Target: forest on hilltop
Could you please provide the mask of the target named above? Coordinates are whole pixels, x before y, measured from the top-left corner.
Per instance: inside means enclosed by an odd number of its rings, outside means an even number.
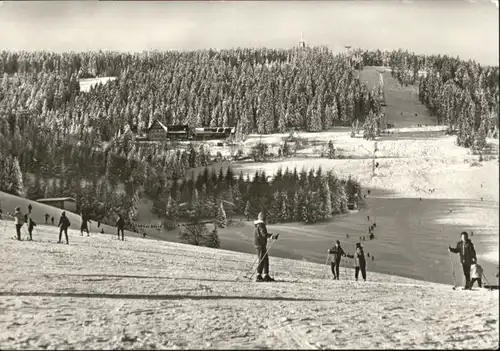
[[[372,137],[376,136],[382,112],[379,100],[380,89],[370,90],[358,80],[356,71],[366,65],[385,65],[392,68],[392,73],[403,84],[420,83],[420,100],[454,132],[460,145],[479,148],[485,144],[485,135],[498,132],[498,67],[484,67],[474,62],[443,56],[423,56],[400,50],[389,52],[353,50],[353,55],[335,55],[325,47],[300,49],[236,49],[216,51],[120,53],[116,52],[57,53],[0,51],[0,161],[0,190],[31,198],[50,196],[73,196],[93,216],[111,222],[111,214],[123,212],[131,224],[136,214],[139,198],[144,194],[161,203],[159,195],[173,184],[172,179],[182,179],[189,168],[207,165],[210,161],[209,150],[193,145],[186,150],[179,150],[170,145],[139,146],[133,142],[132,134],[146,129],[154,118],[166,123],[186,123],[192,126],[235,126],[239,137],[250,132],[261,133],[283,132],[293,129],[320,131],[336,125],[352,125],[356,121],[364,122]],[[79,79],[115,75],[116,80],[95,86],[87,93],[80,92]],[[417,79],[420,70],[428,72],[425,78]],[[124,193],[117,192],[119,184],[124,186]]]

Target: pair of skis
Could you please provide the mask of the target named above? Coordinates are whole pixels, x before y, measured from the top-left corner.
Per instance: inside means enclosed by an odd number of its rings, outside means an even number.
[[[277,239],[272,239],[270,244],[262,258],[259,261],[257,265],[254,270],[255,263],[257,262],[257,261],[259,257],[257,256],[253,262],[250,268],[251,272],[252,271],[250,275],[247,274],[243,276],[245,278],[251,280],[254,276],[257,271],[258,268],[263,261],[266,257],[272,246]],[[239,274],[236,280],[239,280],[241,273]]]

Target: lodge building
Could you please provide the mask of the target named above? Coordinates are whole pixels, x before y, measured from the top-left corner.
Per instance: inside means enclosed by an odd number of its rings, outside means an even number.
[[[146,141],[187,140],[207,140],[228,139],[235,135],[235,127],[218,127],[196,128],[191,128],[187,125],[166,125],[155,119],[146,130]]]

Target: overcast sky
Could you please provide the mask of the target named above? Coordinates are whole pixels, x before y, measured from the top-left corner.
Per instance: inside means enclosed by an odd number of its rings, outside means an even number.
[[[369,49],[387,49],[402,48],[419,53],[436,53],[458,55],[464,59],[474,59],[484,64],[499,64],[499,38],[498,2],[493,0],[400,1],[396,0],[366,1],[241,1],[210,2],[206,1],[120,2],[116,1],[102,2],[89,1],[44,1],[3,2],[0,6],[0,49],[72,51],[98,50],[137,51],[156,49],[160,50],[179,49],[249,47],[268,47],[285,48],[297,45],[302,31],[308,45],[326,45],[335,51],[343,50],[344,45]]]

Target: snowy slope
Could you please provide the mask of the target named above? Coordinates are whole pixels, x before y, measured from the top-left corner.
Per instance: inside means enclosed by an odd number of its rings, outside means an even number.
[[[37,224],[34,233],[35,237],[38,230],[45,230],[51,231],[54,235],[58,235],[59,231],[57,227],[61,213],[65,211],[67,216],[71,223],[71,228],[74,229],[79,230],[81,225],[81,217],[77,214],[51,206],[2,192],[0,192],[0,207],[3,212],[5,221],[10,219],[4,214],[9,213],[14,213],[16,207],[20,207],[22,213],[28,212],[28,205],[32,204],[32,218]],[[105,234],[116,234],[116,228],[102,224],[98,230],[97,227],[97,223],[92,221],[89,226],[89,230],[97,232],[101,229],[104,229]],[[54,216],[54,226],[44,226],[45,220],[44,216],[46,212],[50,217]],[[14,223],[12,219],[11,219],[6,228],[11,236],[15,235]],[[131,236],[137,236],[140,234],[126,231],[124,235]],[[22,228],[23,236],[26,235],[26,225]],[[3,223],[1,223],[1,228],[3,228]],[[44,229],[41,227],[48,227]]]
[[[202,348],[289,348],[294,349],[359,348],[497,348],[499,343],[499,293],[477,288],[473,291],[452,290],[450,285],[440,285],[369,272],[369,282],[355,282],[346,276],[353,272],[342,268],[340,281],[332,281],[324,265],[271,257],[271,269],[275,277],[285,281],[274,283],[254,283],[237,277],[249,267],[255,258],[251,255],[135,238],[122,242],[103,236],[84,237],[74,236],[71,246],[46,243],[10,241],[2,231],[0,250],[0,348],[33,349],[44,348],[77,349]],[[40,233],[42,240],[49,238],[50,233]]]

